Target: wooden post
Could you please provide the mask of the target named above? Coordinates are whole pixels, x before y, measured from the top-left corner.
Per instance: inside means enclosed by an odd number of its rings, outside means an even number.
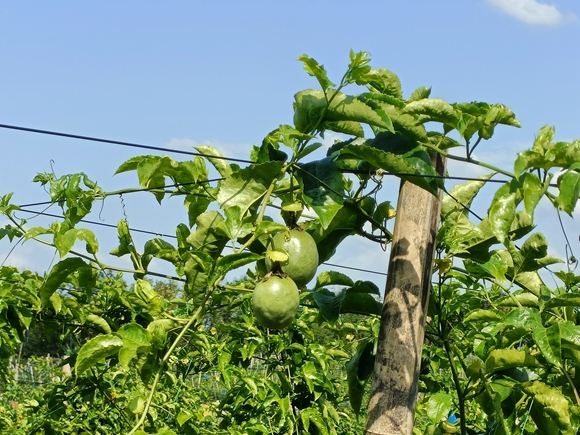
[[[425,190],[406,181],[401,181],[388,273],[372,386],[365,435],[408,435],[412,433],[424,336],[424,325],[430,289],[433,257],[440,212],[440,200]],[[439,174],[444,174],[446,161],[438,154],[431,158]]]

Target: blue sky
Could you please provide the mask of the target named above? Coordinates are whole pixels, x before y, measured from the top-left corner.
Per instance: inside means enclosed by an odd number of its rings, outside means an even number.
[[[481,145],[476,157],[510,169],[517,151],[530,146],[538,129],[546,124],[555,125],[558,141],[580,138],[578,118],[580,55],[580,4],[575,0],[553,0],[550,4],[532,0],[457,0],[363,1],[267,1],[73,2],[55,1],[3,2],[0,6],[0,123],[141,143],[156,146],[185,147],[202,143],[213,144],[231,157],[246,158],[248,147],[280,124],[291,123],[293,94],[318,84],[304,72],[296,58],[304,52],[322,63],[337,82],[347,66],[349,49],[370,51],[373,67],[388,68],[400,76],[406,96],[419,86],[433,86],[432,96],[453,102],[475,100],[504,103],[516,113],[524,128],[500,128],[492,140]],[[138,184],[133,174],[112,177],[119,164],[140,151],[133,149],[0,129],[0,194],[13,191],[16,204],[47,200],[44,190],[30,181],[36,173],[53,170],[59,175],[84,171],[107,191]],[[150,194],[125,196],[125,211],[131,226],[173,235],[175,224],[186,220],[178,200],[159,208]],[[385,272],[388,258],[380,249],[353,237],[332,261]],[[30,241],[15,249],[6,262],[43,272],[53,260],[53,253]],[[118,198],[111,198],[90,218],[114,224],[123,217],[123,208]],[[554,253],[565,254],[560,232],[556,228],[556,215],[547,207],[538,216],[546,225],[545,233],[554,241]],[[115,230],[95,229],[106,253],[115,246]],[[565,220],[573,249],[579,250],[577,221]],[[355,279],[372,279],[382,287],[384,279],[377,275],[352,274]],[[4,261],[11,246],[4,240],[0,241],[0,262]],[[474,170],[449,166],[457,174],[474,174]],[[47,225],[52,220],[38,217],[30,225]],[[389,183],[393,201],[396,197],[397,183]]]

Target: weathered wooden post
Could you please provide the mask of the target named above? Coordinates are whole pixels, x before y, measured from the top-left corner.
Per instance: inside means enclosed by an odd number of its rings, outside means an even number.
[[[394,230],[376,359],[375,364],[365,434],[370,435],[408,435],[412,433],[424,334],[425,314],[427,310],[435,245],[440,212],[440,199],[423,189],[406,181],[402,181],[398,199],[397,214]],[[444,175],[446,160],[439,155],[432,155],[432,160],[439,174]]]

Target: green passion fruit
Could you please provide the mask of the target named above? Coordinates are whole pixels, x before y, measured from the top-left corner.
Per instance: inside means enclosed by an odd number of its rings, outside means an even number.
[[[317,270],[319,259],[316,243],[310,234],[304,231],[292,229],[277,233],[273,238],[270,249],[281,251],[285,251],[288,255],[288,260],[280,264],[281,270],[291,278],[299,288],[303,287],[310,282],[315,275]],[[266,264],[267,270],[271,270],[273,266],[272,261],[266,256]]]
[[[252,300],[253,312],[258,321],[264,326],[271,329],[283,329],[290,325],[294,320],[299,303],[299,292],[298,288],[292,279],[272,275],[267,280],[257,283],[253,293]]]

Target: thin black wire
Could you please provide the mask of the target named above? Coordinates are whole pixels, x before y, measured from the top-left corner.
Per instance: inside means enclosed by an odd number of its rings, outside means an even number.
[[[364,269],[352,267],[329,263],[324,262],[324,264],[329,266],[352,270],[360,271],[362,272],[386,276],[386,273]],[[133,228],[128,228],[134,232],[141,233],[158,236],[159,237],[165,237],[173,239],[177,239],[176,235],[170,235],[146,230],[142,230]],[[62,218],[63,216],[48,213],[29,210],[22,209],[18,211],[33,214],[47,216],[47,217]],[[89,220],[81,219],[80,222],[95,225],[112,228],[117,228],[117,226],[112,224],[107,224],[102,222],[98,222]]]
[[[210,159],[216,159],[234,162],[252,164],[256,162],[250,160],[221,156],[215,156],[207,154],[152,146],[133,143],[72,134],[17,126],[5,124],[0,124],[0,128],[10,129],[41,134],[51,135],[76,139],[106,143],[117,145],[148,149],[167,152],[204,157]],[[461,181],[482,181],[494,183],[508,183],[510,180],[497,180],[491,179],[487,180],[483,180],[476,178],[439,175],[433,175],[406,173],[399,173],[378,171],[374,174],[371,174],[367,171],[345,170],[340,172],[347,173],[365,175],[387,175],[411,177],[458,180]],[[557,187],[557,184],[550,184],[549,187]]]
[[[205,180],[194,182],[176,183],[155,187],[136,188],[122,193],[123,194],[135,193],[140,192],[157,190],[170,188],[173,187],[179,188],[180,186],[197,185],[209,183],[214,182],[218,182],[226,179],[222,177],[218,178]],[[59,201],[44,201],[46,202],[41,202],[19,205],[17,206],[22,208],[27,207],[52,204]],[[121,193],[111,193],[108,195],[116,195]],[[177,192],[168,191],[165,193],[175,193]]]
[[[179,150],[165,148],[120,141],[106,139],[72,134],[52,131],[36,129],[4,124],[0,124],[0,128],[10,129],[48,135],[91,141],[138,148],[168,152],[189,155],[215,159],[225,160],[235,162],[251,164],[255,162],[249,160],[217,156],[201,153]]]

